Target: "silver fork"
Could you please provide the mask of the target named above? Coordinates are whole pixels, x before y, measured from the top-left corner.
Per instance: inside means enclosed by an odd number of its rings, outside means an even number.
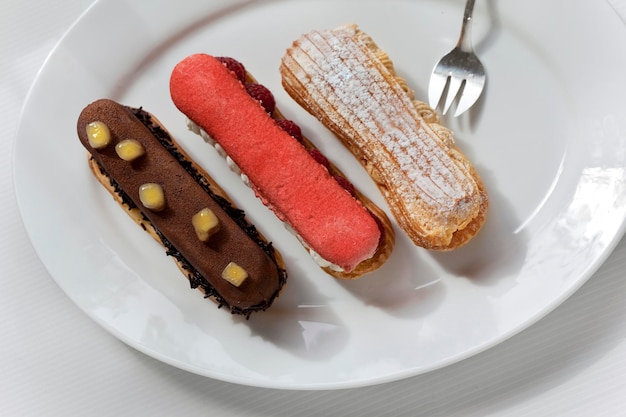
[[[457,96],[461,96],[455,111],[454,118],[467,111],[477,100],[483,91],[486,78],[484,68],[473,50],[471,39],[471,26],[472,16],[475,0],[468,0],[465,7],[462,26],[459,39],[455,48],[443,57],[435,66],[432,72],[428,92],[430,107],[436,108],[444,96],[446,97],[442,112],[445,115]]]

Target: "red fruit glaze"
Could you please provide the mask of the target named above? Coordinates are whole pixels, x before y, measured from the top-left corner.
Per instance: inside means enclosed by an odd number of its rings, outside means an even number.
[[[356,200],[343,189],[324,167],[315,161],[304,147],[278,126],[258,103],[248,95],[243,85],[214,57],[204,54],[197,54],[184,59],[173,70],[170,81],[170,90],[173,101],[180,111],[197,124],[219,143],[248,178],[256,192],[260,194],[265,204],[288,222],[312,250],[328,261],[339,266],[347,272],[353,270],[356,265],[374,255],[378,246],[381,234],[375,218]]]

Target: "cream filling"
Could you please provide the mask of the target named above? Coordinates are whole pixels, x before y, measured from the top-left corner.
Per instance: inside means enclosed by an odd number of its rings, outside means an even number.
[[[187,126],[189,130],[202,137],[205,142],[215,148],[220,156],[225,159],[230,170],[239,175],[246,186],[250,187],[250,182],[248,177],[244,174],[234,161],[230,158],[222,147],[205,131],[201,127],[191,120],[187,118]],[[307,249],[312,259],[322,268],[328,268],[334,271],[346,272],[343,268],[331,262],[326,260],[311,248],[302,238],[287,222],[283,222],[284,228],[297,238],[302,245]]]

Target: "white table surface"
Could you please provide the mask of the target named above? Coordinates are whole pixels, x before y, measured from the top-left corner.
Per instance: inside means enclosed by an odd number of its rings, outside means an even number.
[[[365,388],[335,391],[281,391],[238,386],[197,376],[159,362],[138,352],[116,339],[81,312],[60,289],[36,256],[22,225],[14,194],[12,178],[12,155],[19,114],[31,84],[49,52],[75,19],[90,5],[91,0],[56,0],[50,3],[31,0],[3,0],[0,7],[0,252],[4,255],[0,267],[0,416],[224,416],[383,416],[577,416],[626,416],[626,238],[622,241],[599,271],[570,299],[532,327],[490,350],[449,367],[403,381]],[[611,0],[617,10],[626,17],[626,0]]]

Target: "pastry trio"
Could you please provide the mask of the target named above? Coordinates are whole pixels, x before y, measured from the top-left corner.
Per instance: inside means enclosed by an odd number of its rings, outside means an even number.
[[[283,57],[280,68],[284,89],[302,106],[336,134],[372,176],[401,227],[418,246],[446,251],[463,245],[476,234],[484,222],[488,201],[484,186],[468,159],[455,147],[452,133],[440,124],[434,111],[414,98],[412,92],[396,74],[388,57],[355,25],[345,25],[330,31],[314,31],[296,40]],[[266,206],[275,213],[325,271],[336,278],[356,278],[381,267],[390,256],[394,243],[394,230],[386,214],[353,185],[301,132],[296,123],[283,117],[270,91],[255,80],[238,60],[197,53],[182,60],[172,71],[169,88],[174,105],[188,118],[188,127],[214,146]],[[99,100],[86,107],[78,118],[78,135],[89,154],[89,164],[95,176],[138,223],[165,247],[192,284],[233,313],[245,315],[268,308],[279,294],[287,277],[281,256],[234,205],[216,182],[184,152],[153,116],[143,110],[129,108],[109,100]]]

